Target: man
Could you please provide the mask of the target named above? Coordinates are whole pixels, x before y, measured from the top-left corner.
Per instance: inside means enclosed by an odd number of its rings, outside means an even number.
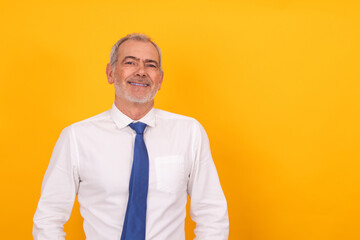
[[[143,34],[130,34],[118,41],[112,49],[109,63],[106,70],[108,81],[115,86],[115,99],[112,109],[91,118],[71,125],[63,130],[56,144],[42,184],[41,197],[34,218],[33,239],[64,239],[63,224],[69,219],[76,194],[80,205],[80,210],[84,220],[84,230],[88,240],[151,240],[185,240],[184,221],[186,213],[187,193],[191,199],[191,217],[196,223],[196,239],[211,240],[223,240],[228,238],[228,215],[226,202],[211,155],[207,136],[201,125],[194,119],[153,108],[155,95],[160,88],[163,80],[163,72],[161,66],[161,53],[156,44]]]

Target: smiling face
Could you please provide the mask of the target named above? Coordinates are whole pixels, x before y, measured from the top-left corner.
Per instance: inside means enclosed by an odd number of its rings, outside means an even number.
[[[116,99],[123,104],[137,103],[141,104],[152,103],[157,91],[160,89],[162,81],[162,73],[159,64],[159,55],[155,47],[152,43],[133,40],[127,40],[120,45],[118,51],[118,60],[112,67],[109,63],[107,70],[108,81],[110,84],[114,83]]]

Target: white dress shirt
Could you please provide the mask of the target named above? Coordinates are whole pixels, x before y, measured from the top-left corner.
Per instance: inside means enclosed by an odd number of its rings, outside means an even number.
[[[133,158],[134,144],[136,133],[128,126],[133,120],[126,116],[113,105],[112,109],[93,117],[71,125],[63,130],[56,144],[42,184],[41,195],[34,218],[33,237],[37,240],[55,240],[65,239],[63,224],[69,220],[76,194],[80,205],[80,211],[84,221],[83,226],[87,240],[119,240],[127,207],[129,182]],[[144,133],[144,140],[147,147],[149,158],[149,183],[147,205],[146,232],[146,240],[185,240],[184,225],[186,211],[187,193],[191,199],[191,217],[196,223],[196,239],[207,240],[223,240],[228,239],[229,224],[228,219],[227,205],[211,155],[207,136],[203,128],[195,119],[153,108],[149,113],[140,120],[148,125]]]

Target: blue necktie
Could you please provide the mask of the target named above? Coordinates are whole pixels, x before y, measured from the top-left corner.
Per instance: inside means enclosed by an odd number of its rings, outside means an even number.
[[[148,189],[149,169],[149,162],[148,155],[145,143],[143,137],[143,133],[146,127],[146,124],[139,122],[128,124],[132,129],[136,131],[136,135],[134,147],[134,155],[129,186],[129,196],[125,218],[122,231],[121,240],[145,240],[146,220],[147,198]]]

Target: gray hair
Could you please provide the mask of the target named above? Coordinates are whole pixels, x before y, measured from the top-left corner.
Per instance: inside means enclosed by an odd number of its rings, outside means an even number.
[[[128,40],[132,40],[144,42],[149,42],[154,45],[159,55],[159,63],[161,73],[162,71],[162,57],[160,48],[157,45],[157,44],[152,41],[147,35],[140,33],[131,33],[133,34],[129,34],[126,36],[117,41],[113,46],[111,50],[110,57],[110,64],[113,68],[118,59],[118,49],[121,44]]]

